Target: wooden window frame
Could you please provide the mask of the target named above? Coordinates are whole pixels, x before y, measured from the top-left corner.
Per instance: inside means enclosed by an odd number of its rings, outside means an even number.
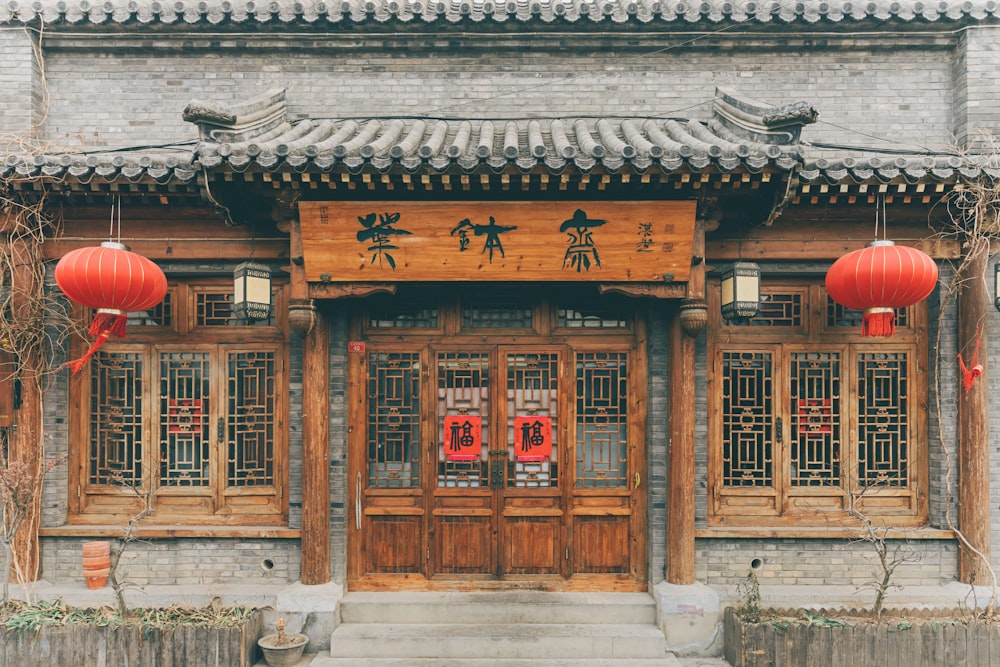
[[[192,526],[287,526],[288,516],[288,331],[285,304],[287,285],[280,281],[273,285],[274,323],[269,325],[196,326],[194,301],[198,293],[233,290],[231,278],[196,278],[170,281],[172,313],[170,326],[130,326],[124,341],[106,343],[92,362],[70,380],[69,525],[117,525],[143,509],[143,489],[152,488],[154,513],[147,523]],[[89,483],[88,470],[91,452],[91,389],[95,363],[100,354],[133,353],[142,355],[142,400],[140,429],[142,441],[142,489],[125,485]],[[159,376],[160,354],[179,351],[207,353],[209,361],[208,373],[209,483],[204,487],[159,486],[159,433],[162,416]],[[273,416],[271,448],[271,484],[229,485],[227,477],[227,438],[217,436],[217,423],[229,424],[227,401],[229,356],[244,353],[264,353],[273,355]],[[79,356],[90,341],[74,340],[70,353]],[[86,317],[82,309],[77,309],[77,316]]]
[[[890,338],[863,338],[858,327],[827,325],[827,296],[820,276],[799,280],[769,280],[762,283],[762,294],[795,292],[804,295],[801,326],[759,326],[730,324],[721,318],[719,282],[715,280],[708,289],[710,321],[708,340],[708,525],[712,527],[825,529],[858,526],[858,519],[848,511],[852,499],[856,509],[880,525],[903,528],[925,526],[928,519],[927,492],[928,443],[927,406],[927,307],[925,302],[906,309],[906,323]],[[773,484],[726,485],[724,471],[724,400],[723,355],[733,352],[755,352],[774,355],[771,374],[773,417],[781,417],[782,433],[774,419],[771,434],[760,437],[773,439]],[[859,358],[873,352],[879,354],[904,355],[907,410],[905,421],[905,444],[901,445],[907,480],[905,486],[864,487],[859,475]],[[838,425],[840,436],[833,458],[839,468],[839,482],[832,485],[792,485],[792,449],[791,360],[794,353],[839,355],[839,412],[829,419]]]

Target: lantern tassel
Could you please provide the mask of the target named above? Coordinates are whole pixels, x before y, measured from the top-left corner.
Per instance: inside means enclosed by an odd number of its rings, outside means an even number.
[[[98,349],[106,343],[109,337],[124,338],[127,319],[126,313],[112,313],[98,312],[89,327],[89,334],[96,338],[85,354],[80,358],[66,363],[72,370],[73,375],[77,374],[86,364]]]
[[[892,309],[872,309],[864,312],[862,320],[862,330],[861,335],[867,337],[891,337],[895,332],[895,311]]]

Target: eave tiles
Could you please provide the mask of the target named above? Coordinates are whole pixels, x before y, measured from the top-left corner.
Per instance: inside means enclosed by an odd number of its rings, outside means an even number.
[[[215,26],[225,24],[283,25],[362,24],[408,23],[441,24],[527,22],[656,23],[684,25],[734,23],[777,24],[806,24],[913,23],[980,21],[1000,17],[1000,7],[996,0],[933,1],[923,2],[881,0],[869,2],[826,0],[706,0],[699,2],[684,0],[277,0],[268,2],[221,0],[182,1],[124,0],[10,0],[0,7],[0,23],[93,24],[166,24]]]

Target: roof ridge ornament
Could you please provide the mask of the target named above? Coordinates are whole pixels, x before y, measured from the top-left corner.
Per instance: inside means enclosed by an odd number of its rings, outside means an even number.
[[[285,88],[274,88],[262,94],[239,103],[230,105],[193,100],[184,109],[182,115],[183,120],[196,124],[199,128],[200,140],[207,141],[233,143],[243,142],[269,132],[286,120],[288,113]]]
[[[717,87],[713,110],[716,119],[736,135],[756,142],[783,145],[798,144],[803,125],[815,123],[819,114],[811,104],[801,101],[781,106],[776,106],[756,100],[727,88]]]

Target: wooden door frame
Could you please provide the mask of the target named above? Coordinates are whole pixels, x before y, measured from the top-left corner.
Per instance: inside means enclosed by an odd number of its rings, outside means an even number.
[[[360,590],[492,590],[525,588],[559,591],[647,591],[648,491],[646,453],[646,406],[648,398],[648,377],[646,324],[639,308],[629,307],[629,330],[578,333],[553,330],[547,315],[543,315],[538,331],[512,338],[509,332],[479,331],[472,333],[444,329],[434,333],[391,330],[382,335],[362,330],[360,317],[351,325],[351,341],[364,342],[365,352],[348,354],[348,396],[347,563],[348,588]],[[441,580],[434,576],[427,559],[418,574],[364,574],[365,545],[358,524],[364,525],[361,504],[366,488],[367,412],[368,348],[385,351],[391,341],[397,350],[421,353],[422,411],[429,409],[436,371],[436,357],[430,353],[441,349],[491,350],[491,366],[501,372],[502,348],[540,351],[558,350],[563,374],[560,385],[559,458],[561,485],[558,496],[562,509],[560,536],[562,546],[572,545],[575,516],[587,514],[587,508],[574,508],[573,472],[576,464],[571,439],[575,439],[573,389],[574,373],[576,353],[606,349],[609,342],[628,353],[629,394],[628,492],[620,495],[628,497],[629,571],[624,574],[572,574],[572,560],[560,559],[559,575],[518,575],[501,579],[449,578]],[[415,503],[412,513],[420,516],[420,543],[415,545],[422,557],[430,551],[429,516],[434,467],[425,467],[419,488],[424,501]],[[421,424],[422,450],[435,441],[436,422]],[[493,379],[492,400],[505,400],[505,376]],[[506,413],[491,405],[494,433],[503,433],[507,425],[499,419]],[[501,569],[499,544],[494,540],[496,572]],[[632,488],[631,480],[639,479],[639,493]],[[549,308],[543,300],[538,308]]]

